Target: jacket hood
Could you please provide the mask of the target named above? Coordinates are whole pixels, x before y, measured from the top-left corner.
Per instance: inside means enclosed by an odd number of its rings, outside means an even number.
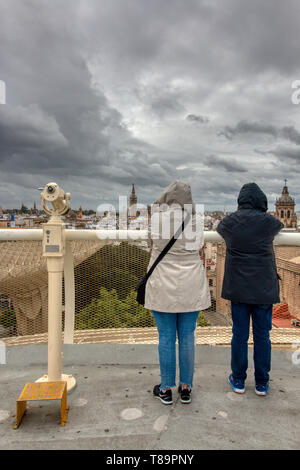
[[[246,183],[241,189],[238,198],[238,209],[254,209],[266,212],[268,208],[267,198],[263,191],[259,187],[256,183]]]
[[[166,188],[155,202],[154,204],[160,206],[165,205],[169,206],[174,205],[179,205],[187,210],[191,207],[192,209],[192,213],[195,214],[195,209],[192,197],[191,189],[190,185],[184,182],[179,181],[175,181]]]

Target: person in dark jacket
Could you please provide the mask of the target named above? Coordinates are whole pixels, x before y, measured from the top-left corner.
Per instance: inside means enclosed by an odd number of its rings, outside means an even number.
[[[248,345],[250,318],[252,316],[256,394],[265,396],[269,388],[269,373],[271,366],[271,345],[269,333],[272,327],[272,316],[273,304],[280,302],[279,291],[279,285],[273,243],[274,238],[283,227],[282,223],[272,215],[266,213],[268,208],[266,196],[256,183],[248,183],[241,188],[238,198],[238,210],[224,218],[217,227],[217,232],[224,238],[226,245],[225,269],[221,297],[231,301],[231,308],[233,327],[233,335],[231,345],[231,364],[232,372],[229,377],[229,382],[236,393],[244,393],[247,374],[248,360]]]

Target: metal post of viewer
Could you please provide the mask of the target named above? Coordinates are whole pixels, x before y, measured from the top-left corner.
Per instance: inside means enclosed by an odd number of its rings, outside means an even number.
[[[70,194],[65,192],[55,183],[48,183],[41,194],[42,204],[43,208],[47,214],[51,215],[49,222],[43,226],[43,256],[47,257],[48,281],[48,374],[39,379],[38,382],[50,381],[66,381],[68,392],[75,387],[76,381],[72,375],[62,374],[62,284],[64,264],[66,240],[64,223],[61,218],[69,209]],[[49,209],[46,202],[51,202],[53,209]]]

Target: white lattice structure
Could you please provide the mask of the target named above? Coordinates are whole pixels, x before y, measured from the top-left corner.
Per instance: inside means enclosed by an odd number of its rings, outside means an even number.
[[[48,277],[46,259],[42,255],[42,244],[38,241],[12,241],[10,242],[0,242],[0,257],[1,261],[0,270],[0,293],[6,295],[12,300],[17,319],[17,335],[29,335],[46,332],[48,327]],[[109,242],[107,241],[99,241],[74,241],[70,242],[71,249],[75,267]]]

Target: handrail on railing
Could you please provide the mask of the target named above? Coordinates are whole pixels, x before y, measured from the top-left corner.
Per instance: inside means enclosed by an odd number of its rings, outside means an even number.
[[[80,229],[76,230],[72,229],[66,229],[66,241],[81,240],[91,240],[95,241],[100,240],[119,240],[138,241],[147,240],[148,236],[148,230],[104,230]],[[43,237],[43,229],[0,229],[0,241],[18,241],[23,240],[42,241]],[[300,246],[300,232],[280,232],[275,238],[274,243],[278,245]],[[222,242],[222,237],[215,231],[204,231],[204,240],[207,242]]]

